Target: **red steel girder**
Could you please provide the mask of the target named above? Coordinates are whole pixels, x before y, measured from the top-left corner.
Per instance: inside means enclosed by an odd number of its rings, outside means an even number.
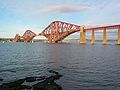
[[[70,34],[72,34],[72,33],[80,31],[80,26],[78,25],[76,25],[64,22],[59,21],[55,21],[53,22],[47,27],[42,31],[43,32],[38,35],[42,35],[46,37],[46,39],[47,37],[49,41],[52,42],[57,42],[63,39]]]
[[[17,33],[14,38],[13,41],[14,42],[20,42],[20,35]]]
[[[72,30],[79,30],[80,28],[80,26],[78,25],[76,25],[64,22],[59,21],[55,21],[53,22],[47,27],[42,31],[43,36],[44,35],[48,34],[61,33]]]
[[[24,42],[31,42],[32,40],[36,35],[35,33],[30,30],[28,30],[23,34],[22,38],[24,39]]]
[[[42,32],[43,33],[39,33],[39,35],[43,35],[44,36],[51,42],[57,42],[62,40],[69,35],[76,32],[81,31],[80,28],[82,26],[77,25],[64,22],[59,21],[55,21],[53,22],[45,28]],[[120,25],[111,25],[107,26],[104,26],[100,27],[90,28],[82,29],[85,31],[98,30],[102,30],[106,29],[107,30],[112,29],[116,29],[120,28]],[[35,33],[30,30],[27,30],[23,35],[22,37],[25,43],[26,42],[31,42],[32,40],[36,35]],[[15,39],[14,37],[13,41],[18,42],[20,41],[20,37],[21,38],[19,34],[16,34]]]
[[[102,30],[107,29],[105,30],[111,29],[115,29],[120,28],[120,25],[112,25],[108,26],[105,26],[92,28],[88,28],[84,29],[87,31],[92,30]]]

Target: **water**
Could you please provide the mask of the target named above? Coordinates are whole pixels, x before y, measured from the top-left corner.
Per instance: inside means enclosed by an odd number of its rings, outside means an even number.
[[[99,90],[120,90],[120,46],[114,44],[102,45],[102,43],[93,45],[90,44],[82,45],[78,43],[72,43],[54,44],[40,43],[42,42],[34,43],[11,43],[13,42],[3,43],[1,41],[0,46],[0,78],[4,78],[4,81],[0,81],[0,84],[7,82],[13,81],[28,76],[45,75],[49,75],[48,70],[53,70],[57,71],[64,76],[60,80],[56,81],[58,83],[57,84],[61,85],[63,90]]]

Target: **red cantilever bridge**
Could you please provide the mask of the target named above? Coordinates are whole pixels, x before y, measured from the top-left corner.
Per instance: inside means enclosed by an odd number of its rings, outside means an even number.
[[[30,30],[27,30],[23,35],[23,36],[18,35],[20,34],[16,34],[15,39],[14,37],[13,42],[20,42],[20,41],[22,38],[24,42],[31,42],[34,37],[37,36],[41,36],[41,35],[46,37],[50,43],[58,43],[58,42],[63,40],[65,38],[71,34],[76,32],[80,32],[80,43],[84,43],[88,42],[86,40],[86,32],[88,31],[92,31],[91,42],[93,45],[95,42],[94,31],[101,30],[103,30],[103,44],[106,44],[107,40],[106,35],[106,30],[117,29],[118,29],[118,44],[120,44],[120,25],[114,25],[106,26],[91,28],[85,28],[85,26],[81,26],[77,25],[64,22],[59,21],[55,21],[53,22],[44,29],[41,33],[37,34],[36,34]]]

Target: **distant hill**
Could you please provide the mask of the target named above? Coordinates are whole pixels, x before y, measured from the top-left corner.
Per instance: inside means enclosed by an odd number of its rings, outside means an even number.
[[[12,38],[0,38],[0,42],[4,42],[2,41],[9,42],[10,42],[14,39]]]

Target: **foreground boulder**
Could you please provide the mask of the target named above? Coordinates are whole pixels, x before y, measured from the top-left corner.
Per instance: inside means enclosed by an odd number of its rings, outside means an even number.
[[[55,83],[54,81],[60,78],[61,77],[63,76],[61,75],[53,75],[55,76],[51,76],[47,78],[45,78],[47,79],[34,85],[33,86],[33,90],[62,90],[62,87]]]
[[[20,90],[22,82],[23,84],[25,80],[26,79],[20,79],[18,80],[13,82],[7,83],[3,83],[5,84],[0,85],[0,90]]]
[[[3,81],[2,77],[1,79],[0,77],[0,81]]]
[[[49,70],[50,73],[59,74],[59,73],[53,70]]]
[[[57,72],[52,70],[49,71],[49,72],[54,74],[56,74],[48,77],[44,76],[34,77],[25,77],[27,78],[17,80],[13,82],[8,83],[4,83],[1,85],[0,86],[0,90],[62,90],[62,87],[59,85],[55,83],[55,80],[61,79],[59,78],[63,76],[61,75]],[[34,82],[38,82],[32,85],[33,86],[28,85],[24,85],[25,82],[29,83]]]
[[[26,82],[31,82],[43,80],[47,77],[44,76],[41,76],[37,77],[27,77],[25,78]]]
[[[36,81],[36,78],[34,77],[26,77],[26,82],[32,82]]]

